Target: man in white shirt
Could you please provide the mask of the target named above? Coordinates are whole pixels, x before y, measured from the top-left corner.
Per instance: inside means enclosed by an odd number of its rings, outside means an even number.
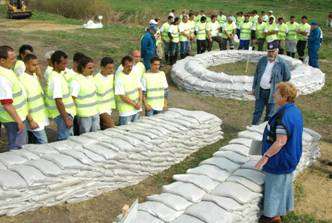
[[[258,62],[256,72],[254,76],[254,79],[252,88],[252,92],[256,99],[255,104],[255,110],[253,114],[253,119],[252,124],[255,125],[259,124],[260,119],[265,107],[266,109],[266,113],[264,121],[266,121],[271,118],[274,112],[275,103],[273,97],[276,90],[276,85],[281,82],[285,82],[290,80],[290,71],[288,66],[282,58],[277,56],[278,54],[278,48],[273,44],[269,44],[268,49],[267,56],[262,57]]]
[[[189,44],[191,37],[191,29],[190,24],[188,20],[189,19],[188,15],[183,15],[182,21],[179,25],[179,29],[180,35],[179,40],[180,38],[180,58],[182,59],[189,55]]]
[[[216,15],[212,15],[211,18],[211,23],[210,21],[207,25],[208,37],[208,51],[211,51],[213,46],[213,42],[217,42],[220,50],[222,50],[222,40],[220,35],[221,31],[221,24],[217,21],[217,17]]]
[[[8,149],[20,149],[23,145],[27,143],[27,134],[26,127],[27,123],[26,119],[27,113],[27,99],[26,94],[23,87],[20,83],[15,73],[11,69],[15,63],[15,53],[12,47],[6,46],[0,46],[0,111],[0,121],[5,127],[8,140]]]
[[[133,60],[131,56],[126,56],[122,59],[121,63],[123,67],[123,71],[118,73],[115,78],[115,95],[119,96],[117,107],[118,107],[120,119],[119,118],[120,125],[125,125],[130,122],[134,122],[138,120],[141,109],[142,101],[142,89],[141,82],[137,80],[137,78],[133,75],[132,71],[133,65]]]

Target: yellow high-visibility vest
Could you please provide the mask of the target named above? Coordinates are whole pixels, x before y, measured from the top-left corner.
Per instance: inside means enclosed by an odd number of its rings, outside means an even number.
[[[114,74],[108,75],[106,79],[101,73],[99,73],[94,76],[94,80],[96,85],[96,90],[98,102],[98,110],[100,114],[105,113],[110,113],[112,109],[115,109],[116,107],[114,92]]]
[[[121,72],[117,74],[117,78],[119,78],[124,87],[125,92],[125,96],[126,96],[131,100],[136,103],[140,102],[139,101],[139,88],[137,80],[135,76],[130,74],[125,74],[122,72]],[[118,109],[120,113],[125,113],[133,111],[136,111],[136,109],[132,106],[122,101],[121,98],[119,98],[118,103]],[[126,75],[128,76],[123,76]]]
[[[146,73],[144,74],[144,78],[146,82],[146,93],[147,103],[153,108],[162,108],[164,107],[165,97],[164,80],[166,79],[165,74],[163,71],[161,71],[157,73]]]
[[[26,92],[18,79],[16,75],[12,70],[4,68],[0,66],[0,76],[4,77],[5,78],[10,82],[12,86],[12,90],[13,102],[12,104],[14,108],[15,108],[18,115],[21,119],[22,121],[26,120],[26,117],[28,113],[27,98]],[[4,106],[0,105],[0,122],[5,123],[11,122],[15,122],[9,114],[3,107]]]
[[[297,41],[298,37],[297,36],[297,32],[296,32],[298,28],[298,23],[295,22],[293,23],[288,22],[286,23],[288,31],[286,37],[287,40],[296,41]]]
[[[207,36],[207,25],[206,21],[205,23],[198,22],[196,25],[196,28],[195,29],[197,33],[196,35],[196,39],[199,40],[206,40]]]

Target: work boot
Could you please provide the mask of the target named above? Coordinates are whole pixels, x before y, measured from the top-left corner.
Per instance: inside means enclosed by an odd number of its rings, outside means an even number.
[[[270,223],[271,222],[271,218],[267,217],[263,215],[259,218],[259,221],[257,222],[262,223]]]
[[[270,222],[273,223],[282,223],[280,216],[276,216],[278,217],[273,217]]]

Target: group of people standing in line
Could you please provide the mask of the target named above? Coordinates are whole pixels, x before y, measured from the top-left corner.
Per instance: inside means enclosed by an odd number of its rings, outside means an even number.
[[[148,60],[157,53],[159,57],[164,57],[168,64],[174,64],[180,55],[181,59],[191,54],[195,39],[196,45],[197,55],[212,50],[215,41],[218,45],[220,50],[233,49],[237,43],[238,49],[247,50],[251,49],[261,51],[267,48],[267,46],[273,44],[279,49],[279,54],[287,54],[288,56],[295,57],[297,52],[299,60],[305,61],[305,50],[308,49],[309,65],[315,67],[319,67],[318,60],[318,54],[323,38],[323,33],[317,22],[313,20],[309,25],[307,16],[302,16],[298,23],[295,16],[290,16],[289,21],[282,17],[274,17],[272,10],[266,13],[263,11],[259,15],[256,10],[247,13],[239,12],[234,15],[226,15],[221,11],[217,14],[206,16],[203,10],[198,13],[184,11],[178,16],[175,15],[175,10],[171,10],[166,22],[160,25],[160,18],[151,20],[146,34],[142,39],[141,45],[143,58],[147,57],[145,65],[148,67]]]
[[[71,69],[67,68],[68,60],[67,54],[60,50],[49,52],[45,55],[48,66],[42,75],[37,56],[33,54],[34,50],[31,45],[23,45],[19,50],[19,55],[16,59],[14,48],[7,46],[0,46],[0,121],[6,129],[9,149],[19,149],[28,142],[41,144],[49,142],[45,129],[52,119],[57,127],[57,140],[64,140],[73,135],[78,135],[116,126],[111,112],[117,110],[119,115],[119,124],[124,125],[138,120],[141,114],[151,116],[159,113],[167,108],[168,86],[166,77],[164,72],[159,70],[161,61],[157,56],[150,59],[151,68],[147,71],[141,60],[140,51],[136,50],[121,59],[121,64],[115,72],[115,64],[112,58],[107,56],[101,59],[99,72],[94,75],[95,63],[93,59],[79,52],[74,54]]]

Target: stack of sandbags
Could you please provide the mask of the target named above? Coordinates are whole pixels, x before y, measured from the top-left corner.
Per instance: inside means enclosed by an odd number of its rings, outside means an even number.
[[[261,156],[248,155],[252,140],[261,140],[265,124],[248,127],[246,131],[240,132],[238,138],[231,140],[229,144],[221,148],[215,153],[213,157],[202,162],[198,167],[188,170],[186,174],[174,175],[175,182],[171,184],[164,186],[161,194],[149,196],[145,203],[139,204],[136,219],[130,223],[162,222],[181,223],[252,223],[257,222],[261,213],[264,181],[264,173],[253,168]],[[303,155],[296,172],[301,171],[313,162],[319,154],[319,150],[318,143],[320,138],[319,134],[311,130],[305,129],[303,137]]]
[[[180,109],[171,109],[167,112],[153,117],[144,118],[137,122],[128,125],[93,133],[88,133],[80,136],[70,137],[69,140],[56,142],[43,145],[26,145],[23,149],[0,154],[0,215],[13,215],[45,206],[51,206],[63,202],[77,202],[94,197],[104,192],[136,184],[149,176],[162,171],[181,161],[187,156],[201,148],[222,139],[221,120],[214,115],[199,111],[188,111]]]
[[[214,51],[196,55],[193,57],[187,57],[173,65],[171,75],[173,80],[179,88],[191,92],[195,92],[204,95],[209,95],[218,97],[231,98],[241,100],[252,100],[255,98],[251,95],[253,79],[252,73],[249,77],[243,70],[243,75],[234,75],[221,72],[215,72],[208,69],[209,67],[214,66],[242,61],[258,62],[260,58],[267,54],[264,52],[241,50],[226,50],[224,51]],[[291,81],[299,90],[300,94],[306,95],[319,90],[325,85],[325,74],[318,69],[302,63],[301,61],[287,56],[281,55],[281,56],[289,66],[291,71]]]

